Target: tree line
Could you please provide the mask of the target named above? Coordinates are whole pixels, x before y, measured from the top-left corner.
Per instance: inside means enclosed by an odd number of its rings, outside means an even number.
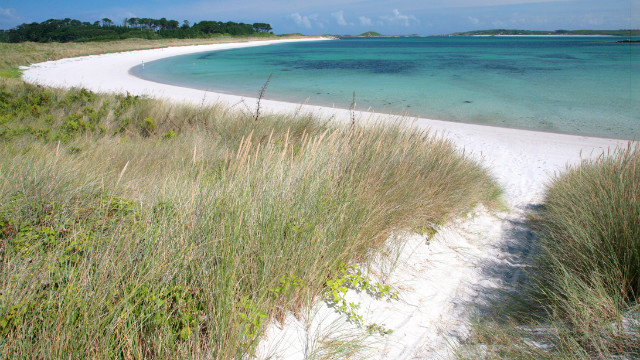
[[[29,24],[24,23],[13,29],[0,32],[0,41],[15,43],[28,41],[37,42],[61,42],[84,41],[114,40],[132,38],[158,39],[163,38],[202,38],[225,34],[234,36],[264,34],[272,34],[270,24],[264,23],[249,24],[232,22],[208,21],[197,22],[192,25],[186,20],[181,23],[175,20],[144,18],[127,18],[120,24],[115,23],[107,17],[93,23],[67,18],[62,20],[56,19],[50,19],[40,23],[34,22]]]

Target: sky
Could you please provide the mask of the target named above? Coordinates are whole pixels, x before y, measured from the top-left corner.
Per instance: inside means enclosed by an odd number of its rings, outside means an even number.
[[[187,20],[192,23],[204,20],[229,21],[250,23],[259,22],[270,23],[277,35],[287,33],[353,35],[372,30],[384,34],[416,34],[435,35],[464,31],[501,28],[532,30],[625,29],[640,29],[640,0],[395,0],[181,0],[0,0],[0,29],[10,29],[22,23],[39,22],[52,18],[58,19],[69,18],[92,22],[106,17],[117,23],[128,17],[166,18],[180,21]]]

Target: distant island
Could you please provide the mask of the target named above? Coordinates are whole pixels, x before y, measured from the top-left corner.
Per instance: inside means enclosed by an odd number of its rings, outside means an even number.
[[[369,31],[356,35],[332,35],[340,37],[383,37],[387,38],[408,37],[420,37],[443,36],[607,36],[630,37],[640,37],[640,30],[560,30],[550,31],[528,30],[502,29],[492,29],[490,30],[480,30],[464,32],[460,32],[438,35],[422,35],[418,34],[402,35],[384,35],[375,31]],[[627,39],[619,42],[630,43],[636,43],[640,41]]]
[[[346,37],[383,37],[388,38],[409,37],[431,37],[435,35],[422,35],[418,34],[398,35],[386,35],[379,33],[375,31],[368,31],[358,35],[333,35],[331,36]]]
[[[451,36],[622,36],[635,37],[640,36],[640,30],[563,30],[547,31],[525,30],[499,29],[494,29],[490,30],[483,30],[453,33],[446,35]]]
[[[358,35],[352,35],[348,34],[342,35],[333,35],[331,36],[346,37],[388,37],[390,36],[384,35],[375,31],[368,31]]]
[[[377,32],[373,31],[368,31],[359,35],[361,37],[379,37],[383,36],[383,35]]]

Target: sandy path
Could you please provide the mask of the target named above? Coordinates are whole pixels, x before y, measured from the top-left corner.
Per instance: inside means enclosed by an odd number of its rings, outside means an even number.
[[[399,300],[390,302],[378,301],[364,294],[349,293],[349,297],[360,303],[365,322],[382,324],[395,331],[391,335],[369,339],[370,352],[367,358],[393,359],[438,358],[449,354],[450,346],[467,336],[469,313],[487,303],[496,290],[517,282],[520,276],[518,261],[524,255],[533,236],[522,220],[526,211],[540,201],[545,185],[552,175],[570,164],[578,163],[583,158],[598,155],[607,149],[626,144],[626,141],[501,128],[423,119],[403,119],[408,124],[440,133],[453,141],[460,150],[472,155],[485,164],[505,189],[505,200],[512,210],[507,213],[494,214],[482,209],[472,216],[448,225],[429,241],[417,235],[407,235],[402,239],[405,244],[390,266],[389,259],[379,261],[372,276],[386,274],[386,280],[399,290]],[[66,59],[32,65],[22,77],[29,82],[58,87],[82,87],[99,92],[118,92],[193,103],[225,102],[237,106],[255,106],[255,99],[166,85],[139,79],[129,74],[129,69],[144,62],[188,53],[273,44],[277,40],[247,43],[192,46],[139,51]],[[283,328],[271,326],[260,346],[261,358],[303,359],[315,352],[327,350],[327,334],[339,334],[363,344],[357,336],[361,331],[353,328],[322,302],[297,319],[290,315]],[[261,105],[266,111],[277,112],[303,111],[340,121],[349,121],[351,113],[347,110],[264,100]],[[394,121],[394,116],[358,111],[355,115],[362,121]]]

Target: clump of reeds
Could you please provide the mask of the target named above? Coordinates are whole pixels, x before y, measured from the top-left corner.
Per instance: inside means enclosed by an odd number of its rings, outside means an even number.
[[[640,294],[640,145],[631,143],[626,147],[569,168],[554,179],[548,187],[541,211],[532,219],[539,236],[539,252],[529,274],[533,287],[528,316],[522,311],[503,314],[507,320],[491,324],[485,323],[476,328],[477,343],[487,345],[484,355],[488,358],[561,359],[570,358],[588,359],[601,358],[635,358],[640,356],[640,304],[637,299]]]
[[[638,328],[625,330],[623,324],[626,312],[635,307],[640,293],[640,146],[631,144],[625,149],[619,149],[610,154],[604,155],[593,161],[584,161],[580,166],[568,169],[566,173],[556,178],[549,187],[539,221],[542,241],[543,254],[540,258],[540,279],[543,291],[554,312],[568,322],[582,344],[596,354],[602,355],[623,353],[628,350],[640,351],[640,343],[636,337]]]

